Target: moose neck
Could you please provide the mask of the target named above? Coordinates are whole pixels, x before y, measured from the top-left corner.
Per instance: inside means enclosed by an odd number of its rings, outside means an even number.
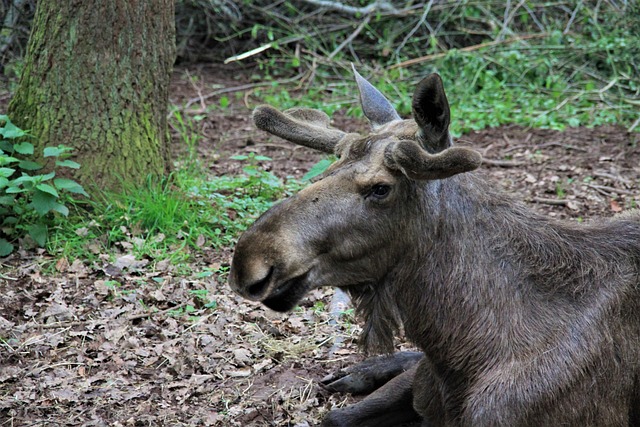
[[[416,184],[413,197],[417,207],[415,211],[407,213],[413,223],[407,227],[411,232],[399,239],[405,242],[404,254],[382,281],[363,288],[348,288],[355,302],[356,309],[365,320],[362,337],[362,344],[365,350],[373,352],[393,352],[393,337],[400,329],[402,324],[411,341],[420,346],[424,341],[435,347],[440,346],[439,341],[449,341],[442,333],[448,329],[447,325],[459,312],[464,304],[471,304],[473,289],[468,285],[469,264],[488,250],[486,241],[478,238],[478,233],[487,233],[494,226],[483,222],[491,216],[488,211],[501,208],[485,201],[500,201],[484,191],[493,192],[482,180],[472,174],[462,174],[445,180],[425,181]]]
[[[475,174],[464,174],[444,180],[421,183],[422,213],[413,226],[416,231],[415,252],[405,258],[388,274],[383,283],[372,285],[374,295],[368,298],[356,295],[356,306],[366,319],[363,341],[375,350],[392,351],[393,333],[402,325],[410,341],[417,345],[437,364],[439,360],[449,369],[456,370],[478,362],[475,357],[476,351],[502,353],[533,348],[533,341],[549,342],[549,335],[568,333],[575,326],[567,325],[566,331],[549,331],[539,327],[535,330],[545,332],[525,338],[516,335],[515,323],[543,322],[556,316],[555,309],[561,307],[569,319],[584,313],[585,307],[599,307],[590,313],[598,320],[616,300],[615,291],[603,288],[601,292],[594,292],[594,287],[604,276],[621,278],[630,274],[639,274],[640,253],[626,265],[626,270],[612,271],[613,258],[635,246],[640,238],[636,227],[620,221],[591,226],[554,221],[532,211],[501,193]],[[600,249],[596,252],[592,247],[594,238],[598,240]],[[612,290],[616,283],[610,281]]]

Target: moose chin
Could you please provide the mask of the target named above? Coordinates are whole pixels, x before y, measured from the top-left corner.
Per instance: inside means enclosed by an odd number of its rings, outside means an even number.
[[[282,112],[270,106],[259,106],[252,116],[257,127],[299,145],[334,154],[339,158],[318,181],[268,210],[239,238],[231,265],[230,285],[238,294],[278,311],[291,310],[313,287],[336,286],[349,293],[364,324],[361,342],[365,352],[391,354],[399,329],[421,352],[377,357],[327,382],[335,390],[352,391],[354,373],[374,377],[366,386],[377,390],[353,406],[330,411],[323,426],[396,426],[407,421],[429,426],[640,426],[640,211],[631,211],[617,217],[584,224],[557,221],[538,214],[503,192],[475,171],[483,160],[477,151],[455,146],[449,133],[450,111],[440,76],[431,73],[417,85],[412,101],[413,119],[403,120],[388,100],[354,70],[363,111],[372,126],[368,134],[347,133],[332,127],[328,115],[318,110],[298,108]]]

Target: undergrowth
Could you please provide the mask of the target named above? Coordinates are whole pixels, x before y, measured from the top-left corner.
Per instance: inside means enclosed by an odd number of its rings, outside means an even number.
[[[619,123],[631,130],[638,129],[640,97],[640,8],[636,2],[625,3],[585,1],[549,2],[484,2],[462,0],[441,3],[425,2],[403,7],[394,1],[395,10],[379,10],[371,14],[353,15],[327,9],[316,15],[289,2],[271,10],[274,18],[270,26],[254,27],[253,35],[269,47],[266,53],[257,53],[252,57],[274,85],[255,89],[254,93],[260,99],[283,108],[301,105],[322,109],[330,113],[340,110],[359,115],[350,68],[351,61],[397,106],[401,114],[409,116],[411,94],[418,80],[431,72],[437,72],[443,77],[455,120],[451,128],[456,135],[469,130],[508,124],[561,130],[568,126],[591,126]],[[278,83],[299,72],[295,85]],[[302,88],[301,95],[291,92]]]
[[[88,208],[53,229],[48,245],[49,252],[70,260],[79,259],[91,263],[106,259],[112,259],[120,254],[133,254],[138,259],[146,259],[155,262],[167,260],[173,264],[188,268],[187,264],[197,252],[231,246],[239,233],[243,231],[278,199],[299,189],[302,184],[294,179],[284,182],[263,168],[261,164],[271,159],[261,156],[237,157],[244,164],[243,173],[232,176],[208,177],[206,173],[193,164],[178,170],[163,180],[150,179],[142,186],[123,185],[124,191],[117,193],[103,193],[88,203]]]

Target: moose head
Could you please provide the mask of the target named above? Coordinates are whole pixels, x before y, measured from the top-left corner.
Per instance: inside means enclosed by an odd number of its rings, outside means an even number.
[[[419,228],[426,197],[436,197],[438,182],[479,167],[482,157],[472,149],[453,147],[449,132],[450,110],[441,79],[437,74],[428,75],[418,84],[412,101],[413,119],[403,120],[385,97],[354,69],[362,109],[371,125],[371,132],[364,135],[343,132],[331,126],[329,116],[316,109],[298,108],[281,112],[266,104],[255,109],[253,119],[258,128],[297,144],[335,155],[339,158],[319,180],[292,197],[274,206],[260,217],[240,238],[235,249],[230,276],[230,284],[235,291],[249,300],[260,301],[273,310],[290,311],[313,287],[336,286],[354,292],[360,286],[373,286],[387,279],[416,247],[420,238]]]

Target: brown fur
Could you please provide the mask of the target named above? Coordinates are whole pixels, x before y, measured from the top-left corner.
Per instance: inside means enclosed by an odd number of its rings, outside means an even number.
[[[280,311],[291,309],[309,289],[318,286],[338,286],[349,292],[365,322],[361,341],[368,352],[392,352],[394,337],[400,330],[425,353],[412,382],[413,407],[429,425],[455,426],[630,425],[639,424],[640,394],[640,211],[586,225],[549,220],[497,190],[478,173],[467,173],[480,165],[477,152],[450,146],[448,105],[439,77],[430,76],[420,84],[413,101],[415,121],[391,118],[386,103],[376,115],[379,96],[360,83],[361,98],[375,118],[373,132],[361,138],[332,129],[304,144],[337,151],[342,157],[322,179],[266,213],[238,240],[229,283],[242,295]],[[303,134],[311,129],[282,130],[292,122],[273,119],[267,130],[278,135]],[[362,405],[369,412],[377,405]]]

